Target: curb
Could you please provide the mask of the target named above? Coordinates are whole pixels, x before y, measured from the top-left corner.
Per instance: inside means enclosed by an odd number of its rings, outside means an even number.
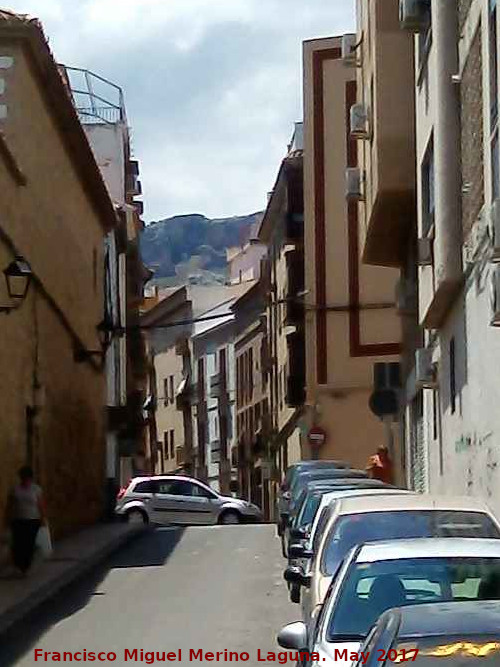
[[[51,599],[57,596],[59,592],[73,582],[86,574],[102,561],[120,548],[146,532],[147,528],[142,526],[138,526],[119,536],[87,558],[81,561],[77,561],[74,565],[69,567],[63,574],[58,576],[42,585],[38,590],[19,602],[7,611],[0,615],[0,637],[4,634],[23,618]]]

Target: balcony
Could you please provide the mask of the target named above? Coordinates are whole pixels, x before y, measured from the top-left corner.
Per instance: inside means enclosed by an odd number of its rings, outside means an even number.
[[[364,3],[370,16],[363,17],[365,24],[360,26],[365,37],[361,48],[363,67],[360,73],[368,114],[369,132],[364,136],[354,133],[353,141],[366,142],[365,150],[358,152],[366,157],[361,165],[349,164],[350,167],[359,166],[367,176],[365,205],[359,209],[366,217],[360,227],[367,230],[361,241],[362,258],[365,263],[378,266],[399,267],[405,262],[409,232],[416,219],[415,137],[414,60],[413,36],[400,29],[397,0],[374,0],[370,3]],[[363,91],[358,90],[358,102]]]

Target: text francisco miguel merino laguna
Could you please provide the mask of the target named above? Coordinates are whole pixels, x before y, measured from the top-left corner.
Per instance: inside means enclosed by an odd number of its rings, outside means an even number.
[[[85,662],[112,663],[118,661],[137,663],[154,664],[162,662],[178,662],[185,658],[191,662],[248,662],[251,658],[249,652],[241,652],[231,651],[227,649],[215,652],[209,652],[202,649],[191,649],[187,652],[180,649],[173,651],[146,651],[142,649],[125,649],[121,655],[116,652],[82,650],[74,652],[45,651],[41,649],[34,649],[34,662]],[[257,648],[256,655],[252,656],[252,662],[275,662],[279,664],[285,664],[290,661],[294,663],[304,659],[319,661],[319,655],[315,653],[289,651],[267,652]]]

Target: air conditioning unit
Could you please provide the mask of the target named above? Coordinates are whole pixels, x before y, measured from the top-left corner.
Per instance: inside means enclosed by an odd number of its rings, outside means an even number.
[[[346,171],[346,192],[347,198],[351,200],[362,201],[364,197],[363,198],[362,175],[362,171],[358,168],[348,168]]]
[[[433,264],[433,240],[430,238],[424,237],[426,238],[418,238],[418,245],[417,249],[418,253],[418,266],[428,266]]]
[[[493,201],[491,208],[490,233],[493,247],[492,257],[492,261],[496,262],[500,262],[500,198]]]
[[[491,276],[490,290],[491,312],[491,320],[490,324],[493,326],[500,326],[500,264],[496,264],[492,267]]]
[[[431,348],[422,348],[415,351],[415,382],[418,389],[434,389],[437,385],[437,377],[435,365],[432,360],[433,352]]]
[[[359,139],[368,139],[370,134],[369,130],[368,113],[364,104],[356,104],[351,107],[350,114],[350,132],[352,138]]]
[[[349,65],[356,64],[357,57],[356,48],[356,34],[346,34],[342,36],[341,49],[341,53],[344,63]]]
[[[424,32],[430,25],[431,0],[400,0],[399,8],[401,28],[412,33],[419,33]]]

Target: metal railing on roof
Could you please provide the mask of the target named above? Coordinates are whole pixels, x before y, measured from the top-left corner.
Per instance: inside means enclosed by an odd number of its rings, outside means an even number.
[[[118,85],[90,71],[85,69],[60,65],[61,72],[71,93],[74,105],[82,124],[106,124],[127,123],[123,91]]]

